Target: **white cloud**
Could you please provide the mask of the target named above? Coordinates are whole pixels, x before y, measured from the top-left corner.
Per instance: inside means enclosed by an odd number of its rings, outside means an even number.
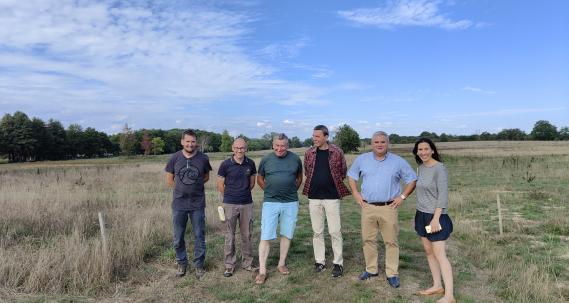
[[[76,120],[80,117],[92,125],[96,123],[112,130],[113,116],[117,113],[129,113],[129,124],[137,121],[140,126],[149,123],[156,126],[166,121],[169,128],[184,113],[185,120],[194,123],[204,116],[194,113],[206,103],[246,96],[253,100],[267,100],[288,105],[323,103],[324,92],[315,87],[279,79],[275,76],[273,67],[262,63],[249,54],[243,43],[252,31],[253,16],[243,12],[216,7],[205,7],[203,2],[156,1],[152,2],[124,1],[29,0],[29,1],[0,1],[0,102],[4,111],[20,110],[58,119],[65,119],[62,112]],[[287,48],[288,54],[294,54],[308,43],[308,39],[302,38]],[[190,120],[189,111],[195,119]]]
[[[286,42],[275,43],[268,45],[260,50],[261,54],[269,57],[272,59],[281,59],[292,58],[298,56],[300,50],[308,45],[310,40],[308,37],[304,37]]]
[[[482,90],[484,89],[468,86],[464,87],[463,90],[479,93],[486,94],[495,94],[495,92],[494,91]]]
[[[266,121],[260,121],[256,123],[256,125],[258,128],[271,129],[272,129],[272,126],[270,122]]]
[[[291,120],[287,119],[286,118],[283,122],[284,124],[293,125],[295,124],[295,122]]]
[[[448,18],[445,14],[441,12],[439,7],[440,1],[424,0],[400,0],[396,1],[389,1],[386,5],[373,8],[361,8],[343,11],[339,11],[338,15],[352,22],[357,25],[366,26],[373,26],[383,28],[389,28],[399,26],[408,26],[437,27],[449,30],[456,30],[465,29],[474,26],[473,22],[469,20],[453,20]]]
[[[378,127],[391,127],[393,126],[393,122],[389,121],[384,121],[386,122],[378,122],[374,124]]]

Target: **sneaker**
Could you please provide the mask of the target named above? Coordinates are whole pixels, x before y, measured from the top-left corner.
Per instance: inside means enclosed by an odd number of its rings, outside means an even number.
[[[343,274],[343,267],[342,265],[334,264],[334,266],[332,272],[332,276],[335,277],[341,277]]]
[[[315,263],[314,270],[315,273],[318,273],[322,272],[326,270],[326,266],[323,264],[319,263]]]
[[[182,277],[186,275],[187,269],[187,265],[180,265],[179,263],[178,268],[178,269],[175,275],[177,276],[175,277]]]
[[[379,275],[378,273],[373,274],[366,271],[365,271],[357,278],[361,281],[367,280],[371,278],[371,277],[375,277]]]
[[[387,280],[390,286],[394,288],[398,288],[400,286],[400,282],[398,277],[396,276],[391,276],[393,277],[388,277]]]
[[[226,268],[224,274],[223,273],[224,277],[231,277],[233,275],[234,269],[232,268]]]
[[[205,270],[203,267],[200,267],[196,268],[195,274],[196,278],[200,279],[201,278],[204,276],[206,271]]]

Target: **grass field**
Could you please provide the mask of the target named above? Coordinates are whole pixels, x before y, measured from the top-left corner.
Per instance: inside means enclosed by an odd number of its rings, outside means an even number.
[[[0,301],[42,302],[46,301],[229,302],[434,302],[437,298],[423,298],[414,293],[428,286],[430,275],[421,244],[412,227],[415,199],[414,194],[407,200],[400,212],[401,277],[402,287],[397,290],[390,289],[383,276],[364,283],[357,281],[357,276],[364,268],[360,234],[359,208],[350,196],[344,200],[342,206],[345,276],[336,280],[329,271],[317,276],[313,272],[312,237],[306,197],[302,197],[298,224],[288,260],[292,275],[285,277],[277,274],[278,247],[273,245],[269,259],[269,278],[265,286],[254,286],[251,273],[238,270],[233,278],[224,278],[222,261],[223,239],[222,227],[214,211],[218,198],[211,180],[207,185],[207,275],[199,281],[192,274],[179,280],[172,276],[176,267],[171,247],[170,204],[171,193],[165,186],[163,169],[167,156],[145,158],[123,158],[0,165]],[[449,243],[448,254],[454,268],[456,297],[461,302],[569,302],[569,193],[569,142],[461,142],[439,144],[450,174],[450,214],[454,221],[455,231]],[[99,210],[105,214],[108,234],[108,251],[103,250],[97,216]],[[259,207],[263,192],[255,188],[255,239],[259,237]],[[496,195],[500,196],[504,229],[504,236],[499,235]],[[394,145],[392,149],[410,159],[410,145]],[[225,155],[213,153],[210,157],[215,171]],[[383,248],[380,247],[380,269],[383,269]],[[266,151],[251,154],[257,161]],[[348,163],[356,157],[349,154]]]

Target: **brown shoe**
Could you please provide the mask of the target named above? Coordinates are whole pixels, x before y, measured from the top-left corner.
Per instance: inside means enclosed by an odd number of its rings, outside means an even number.
[[[289,275],[290,273],[289,269],[285,266],[280,266],[277,268],[279,272],[283,275]]]
[[[419,294],[425,296],[429,296],[433,295],[444,294],[444,288],[437,288],[439,289],[429,290],[430,289],[419,291]]]
[[[260,285],[264,284],[267,278],[267,275],[265,274],[258,274],[255,279],[255,284]]]

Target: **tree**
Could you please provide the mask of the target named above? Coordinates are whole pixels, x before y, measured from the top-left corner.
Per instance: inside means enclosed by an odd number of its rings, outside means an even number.
[[[358,134],[353,128],[346,124],[340,126],[336,133],[334,137],[334,142],[346,153],[358,150],[360,143],[360,139]]]
[[[563,127],[559,130],[559,134],[558,138],[561,140],[569,140],[569,127]]]
[[[141,143],[140,144],[145,156],[149,155],[152,149],[152,142],[150,136],[149,136],[147,131],[145,131],[142,137]]]
[[[220,150],[223,152],[230,152],[232,149],[232,145],[233,139],[229,134],[227,130],[224,130],[221,136],[221,143]]]
[[[162,154],[164,149],[165,143],[160,137],[154,137],[151,142],[152,147],[152,151],[154,155]]]
[[[304,140],[303,143],[303,147],[309,147],[313,146],[314,142],[313,144],[313,140],[312,138],[308,138]]]
[[[295,148],[302,147],[302,144],[299,138],[295,136],[293,136],[290,141],[290,146],[291,148]]]
[[[523,131],[518,128],[513,128],[515,129],[504,129],[497,134],[496,135],[496,139],[500,140],[517,141],[521,141],[526,139],[527,138],[527,134]]]
[[[535,123],[535,124],[531,133],[531,137],[535,140],[539,140],[543,141],[548,140],[554,140],[558,137],[557,128],[557,127],[553,125],[549,122],[545,120],[540,120]]]
[[[58,120],[49,119],[49,120],[46,126],[47,140],[48,138],[49,142],[46,146],[46,153],[47,159],[52,160],[58,160],[65,159],[67,140],[66,132],[62,124]]]
[[[122,131],[119,135],[119,144],[121,152],[122,155],[126,155],[126,156],[134,154],[134,148],[136,144],[136,137],[134,133],[131,128],[128,127],[128,124],[125,123],[125,124]]]

